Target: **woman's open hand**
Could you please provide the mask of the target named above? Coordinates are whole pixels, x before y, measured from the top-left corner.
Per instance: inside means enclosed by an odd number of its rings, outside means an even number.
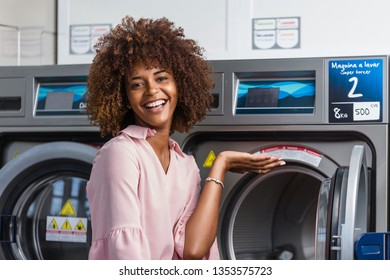
[[[273,168],[277,166],[285,165],[287,163],[280,157],[276,157],[265,155],[253,154],[245,152],[229,151],[222,151],[217,157],[215,161],[224,165],[225,170],[237,173],[253,172],[258,173],[267,173]]]

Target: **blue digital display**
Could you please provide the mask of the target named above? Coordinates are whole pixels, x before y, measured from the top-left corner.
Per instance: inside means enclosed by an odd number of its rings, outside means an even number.
[[[298,80],[266,81],[261,80],[253,81],[240,81],[238,85],[235,112],[237,114],[311,114],[314,112],[315,92],[315,79],[305,80]]]
[[[87,89],[86,84],[44,84],[40,84],[38,88],[37,100],[36,105],[36,116],[44,116],[51,115],[55,116],[62,115],[81,115],[85,114],[86,97],[86,93]]]

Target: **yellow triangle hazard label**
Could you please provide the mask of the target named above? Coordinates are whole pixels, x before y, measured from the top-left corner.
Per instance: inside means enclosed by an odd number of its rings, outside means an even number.
[[[75,228],[74,229],[74,230],[78,230],[82,231],[86,230],[84,225],[82,221],[80,220],[77,224]]]
[[[61,229],[68,230],[72,230],[72,228],[69,221],[68,220],[67,218],[61,227]]]
[[[203,167],[208,168],[210,168],[212,165],[216,157],[215,153],[211,150],[208,155],[206,159],[203,164]]]
[[[52,219],[49,225],[49,228],[52,229],[59,229],[57,222],[56,223],[55,219]]]
[[[59,215],[68,216],[76,216],[76,212],[73,207],[71,203],[70,199],[68,199],[59,213]]]

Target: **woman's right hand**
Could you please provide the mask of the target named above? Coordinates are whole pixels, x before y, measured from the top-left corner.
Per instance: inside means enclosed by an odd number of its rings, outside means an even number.
[[[287,163],[280,157],[275,157],[267,155],[251,154],[252,153],[233,151],[224,151],[218,154],[215,160],[214,164],[221,164],[224,166],[225,172],[229,171],[237,173],[253,172],[258,173],[265,173],[269,172],[273,168],[279,166],[285,165]]]

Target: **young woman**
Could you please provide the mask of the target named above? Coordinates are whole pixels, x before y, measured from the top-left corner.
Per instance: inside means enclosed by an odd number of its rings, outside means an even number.
[[[169,137],[174,131],[187,132],[200,120],[204,118],[211,103],[209,91],[213,86],[211,77],[212,71],[203,57],[203,51],[194,40],[185,38],[182,30],[166,19],[134,19],[126,16],[110,33],[101,37],[96,46],[97,53],[91,67],[88,82],[88,100],[87,109],[91,122],[99,126],[102,136],[109,134],[115,136],[98,151],[87,187],[91,210],[92,242],[89,254],[90,259],[219,259],[216,238],[224,176],[226,172],[267,172],[274,167],[285,164],[281,159],[267,156],[258,156],[243,152],[225,151],[218,155],[202,188],[199,170],[193,157],[183,153],[178,144]]]

